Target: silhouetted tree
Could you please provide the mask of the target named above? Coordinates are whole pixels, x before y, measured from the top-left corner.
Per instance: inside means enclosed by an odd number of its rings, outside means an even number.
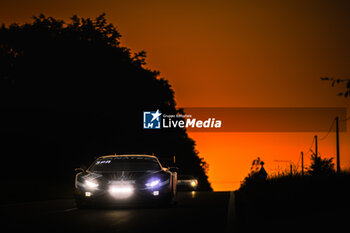
[[[321,80],[324,81],[330,81],[331,83],[332,88],[333,86],[334,88],[335,84],[339,84],[346,83],[346,87],[344,91],[338,93],[337,95],[340,96],[344,96],[346,98],[350,96],[350,79],[342,79],[330,77],[321,77]]]
[[[311,157],[311,164],[307,171],[308,174],[314,176],[325,175],[334,174],[335,170],[334,171],[334,166],[333,157],[328,159],[326,158],[322,158],[319,156],[316,157],[314,154]]]
[[[249,174],[245,178],[242,183],[241,186],[241,188],[248,185],[252,183],[259,183],[265,181],[267,177],[267,174],[263,166],[264,164],[264,162],[258,157],[257,159],[253,160],[250,170]]]
[[[70,175],[74,167],[91,162],[93,157],[113,153],[154,153],[165,161],[171,161],[174,154],[181,173],[191,173],[200,179],[201,189],[211,190],[205,170],[208,166],[195,149],[195,142],[188,136],[185,129],[142,130],[142,111],[159,109],[162,113],[175,114],[182,110],[177,109],[173,91],[168,81],[160,76],[160,72],[146,68],[146,53],[143,51],[135,53],[120,44],[121,35],[115,26],[107,22],[104,13],[95,19],[73,16],[70,23],[42,15],[33,18],[33,22],[21,25],[13,24],[8,26],[2,25],[0,29],[0,100],[2,128],[1,134],[6,137],[4,144],[0,149],[1,155],[10,160],[15,158],[19,161],[16,166],[22,171],[30,170],[31,174],[54,170],[60,174],[60,178]]]

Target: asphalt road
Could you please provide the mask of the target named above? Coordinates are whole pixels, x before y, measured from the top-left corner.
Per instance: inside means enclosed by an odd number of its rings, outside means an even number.
[[[179,192],[176,206],[169,207],[140,207],[118,208],[109,208],[87,209],[81,210],[76,208],[73,200],[57,200],[6,205],[0,206],[1,216],[1,229],[7,229],[7,232],[21,231],[22,232],[36,232],[40,231],[55,232],[184,232],[225,232],[228,225],[228,216],[233,211],[229,207],[232,203],[230,192]]]

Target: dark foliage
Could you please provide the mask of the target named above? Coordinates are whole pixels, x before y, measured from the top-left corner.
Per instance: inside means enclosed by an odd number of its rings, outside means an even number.
[[[165,114],[175,114],[182,110],[176,109],[173,90],[166,79],[159,77],[159,72],[145,68],[145,52],[134,53],[129,49],[120,45],[121,36],[115,26],[108,24],[103,13],[95,19],[83,18],[73,16],[70,23],[42,15],[33,18],[33,22],[20,25],[14,24],[0,27],[0,79],[1,135],[3,139],[0,152],[4,160],[3,164],[9,168],[4,175],[8,178],[49,179],[67,180],[72,178],[72,172],[74,168],[91,162],[95,156],[118,153],[154,153],[169,166],[175,154],[179,173],[192,174],[199,178],[200,190],[211,190],[205,171],[207,164],[199,157],[193,140],[189,138],[185,130],[180,129],[164,130],[142,130],[142,111],[158,109]]]
[[[324,215],[329,217],[336,213],[343,213],[344,219],[348,219],[349,214],[348,210],[350,206],[349,195],[350,175],[350,171],[344,171],[339,174],[333,173],[329,175],[319,176],[321,175],[313,176],[309,175],[303,176],[299,174],[278,176],[267,179],[264,183],[257,182],[241,187],[236,193],[236,209],[239,223],[239,227],[242,232],[251,232],[263,229],[273,229],[279,232],[283,229],[287,229],[291,228],[299,230],[307,226],[307,228],[314,231],[328,229],[332,229],[337,226],[335,222],[320,222],[319,217]],[[309,232],[309,230],[300,230],[303,232]]]
[[[322,158],[319,156],[312,155],[311,158],[311,164],[309,168],[307,170],[307,174],[314,176],[330,175],[335,173],[334,166],[333,158],[328,158],[330,159],[324,158]]]
[[[334,87],[336,83],[337,84],[346,84],[345,88],[342,89],[344,90],[340,92],[336,95],[341,96],[345,96],[343,97],[348,98],[350,95],[350,79],[342,79],[330,77],[320,77],[321,81],[327,81],[331,82],[331,86]]]
[[[250,170],[250,173],[244,179],[241,185],[241,188],[257,183],[264,183],[266,180],[267,174],[264,168],[263,169],[264,162],[259,158],[261,157],[257,157],[257,159],[253,160]]]

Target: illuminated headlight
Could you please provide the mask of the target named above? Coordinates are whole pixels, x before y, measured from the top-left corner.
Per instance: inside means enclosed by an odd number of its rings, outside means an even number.
[[[90,189],[96,189],[98,187],[98,183],[94,181],[88,180],[85,181],[85,186]]]
[[[159,195],[159,191],[153,191],[153,196],[158,196]]]
[[[197,182],[195,181],[191,181],[191,186],[193,187],[197,186]]]
[[[134,191],[134,190],[133,186],[129,185],[114,185],[109,187],[109,192],[113,197],[123,199],[128,197],[132,195]]]
[[[152,180],[147,183],[146,182],[146,187],[151,188],[153,188],[159,186],[160,182],[160,180],[158,179],[154,180]]]
[[[90,192],[85,192],[85,196],[87,197],[91,197],[92,195],[92,193]]]
[[[124,193],[128,194],[133,192],[133,188],[130,186],[126,187],[111,187],[110,190],[111,193],[120,194]]]

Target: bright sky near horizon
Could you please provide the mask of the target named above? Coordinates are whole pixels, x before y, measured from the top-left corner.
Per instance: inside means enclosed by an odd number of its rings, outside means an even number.
[[[54,0],[50,1],[38,0],[14,0],[5,2],[1,0],[0,17],[0,24],[31,22],[31,16],[41,13],[68,21],[73,14],[93,18],[105,11],[108,20],[117,26],[122,36],[122,44],[136,51],[145,50],[147,54],[147,67],[161,71],[161,76],[168,79],[174,90],[178,107],[349,107],[350,99],[336,96],[340,86],[332,88],[329,82],[320,81],[320,77],[350,78],[350,1],[321,1],[317,0],[303,1],[196,1],[182,0],[172,1],[152,0],[148,1],[134,0],[102,0],[98,1],[84,0]],[[267,172],[271,173],[287,167],[288,163],[274,161],[283,160],[298,163],[301,151],[306,152],[310,146],[315,133],[196,133],[192,132],[188,134],[196,141],[199,153],[209,164],[209,180],[217,191],[236,189],[249,171],[252,160],[259,157],[264,161]],[[350,168],[350,133],[341,133],[341,166]],[[322,156],[329,157],[335,155],[335,136],[332,132],[327,138],[319,143],[319,150]],[[321,138],[326,133],[319,133]]]

